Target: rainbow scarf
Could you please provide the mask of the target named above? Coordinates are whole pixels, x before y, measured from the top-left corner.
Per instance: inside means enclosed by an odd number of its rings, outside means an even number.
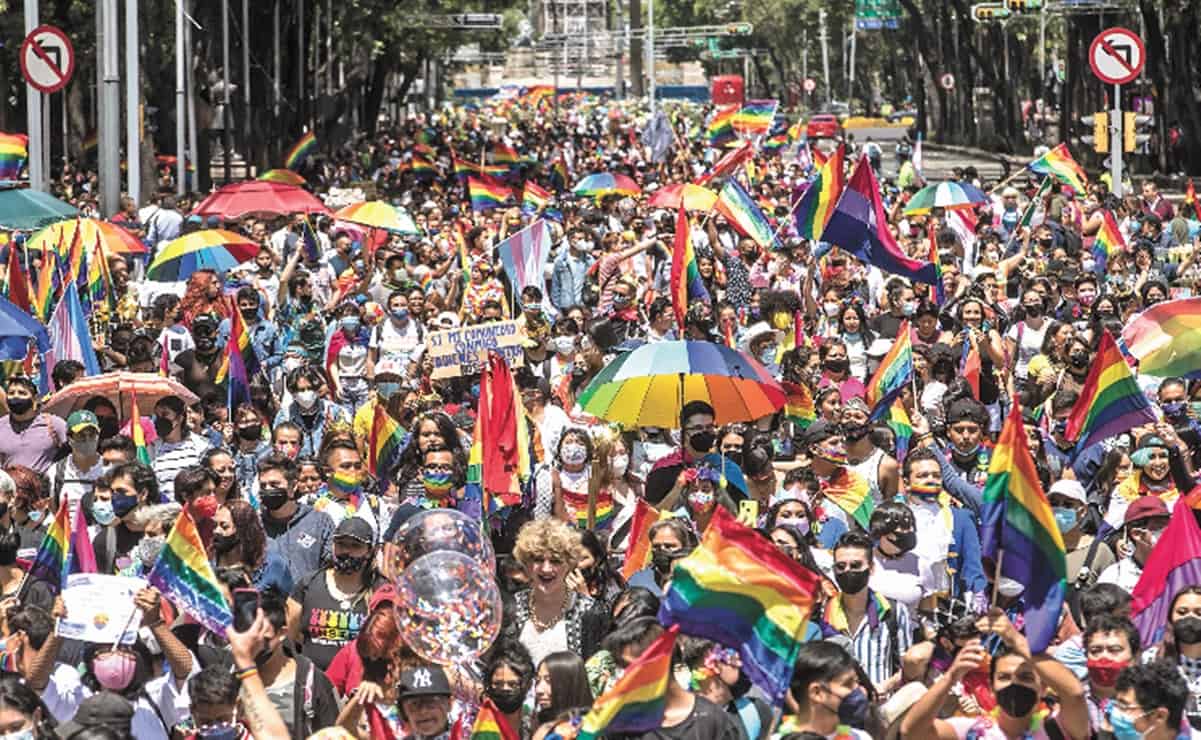
[[[823,614],[823,623],[831,629],[837,632],[849,635],[850,631],[849,621],[841,598],[834,598],[827,603]],[[869,588],[867,600],[869,607],[866,612],[867,622],[872,629],[876,629],[887,614],[890,608],[887,598]]]

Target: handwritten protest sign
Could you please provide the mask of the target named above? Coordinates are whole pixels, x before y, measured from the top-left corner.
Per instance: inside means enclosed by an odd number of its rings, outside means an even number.
[[[90,642],[114,644],[121,630],[126,627],[121,643],[132,643],[136,638],[141,622],[141,613],[134,604],[134,596],[148,584],[144,579],[113,575],[91,574],[72,574],[68,576],[66,589],[61,593],[69,616],[57,622],[57,634],[65,638]]]
[[[434,364],[432,379],[455,377],[477,373],[488,351],[494,350],[502,354],[511,368],[521,367],[523,360],[522,342],[524,338],[515,319],[486,323],[430,333],[427,338],[427,352]]]

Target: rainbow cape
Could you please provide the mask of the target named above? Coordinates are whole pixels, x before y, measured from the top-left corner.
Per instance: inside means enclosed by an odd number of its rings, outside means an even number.
[[[522,194],[522,211],[531,215],[536,213],[546,206],[549,201],[551,196],[549,192],[532,181],[527,181],[524,186]]]
[[[1121,338],[1132,356],[1138,359],[1139,373],[1163,377],[1201,378],[1201,296],[1158,303],[1131,319],[1123,329]]]
[[[22,169],[28,157],[28,137],[21,134],[14,134],[0,133],[0,180],[15,180],[19,178]]]
[[[899,397],[889,407],[888,413],[884,417],[885,424],[893,431],[895,438],[896,458],[900,463],[905,459],[913,433],[910,419]]]
[[[1066,561],[1064,544],[1050,505],[1042,489],[1034,462],[1028,448],[1019,404],[1014,403],[993,452],[983,492],[982,521],[982,555],[1000,563],[1000,574],[1026,585],[1022,597],[1024,604],[1025,632],[1032,654],[1044,651],[1055,636],[1066,591]]]
[[[208,558],[199,532],[189,510],[184,508],[167,537],[158,557],[146,578],[148,582],[169,598],[182,610],[214,634],[222,637],[232,624],[232,615]]]
[[[54,518],[45,534],[30,566],[27,581],[43,581],[57,594],[65,587],[69,568],[69,554],[71,535],[70,513],[68,509],[68,500],[63,496]]]
[[[716,110],[706,126],[706,140],[709,147],[716,148],[722,147],[726,144],[737,139],[737,134],[734,129],[733,122],[740,109],[735,105]]]
[[[511,190],[494,179],[485,175],[478,177],[468,176],[468,188],[472,209],[476,211],[485,211],[501,207],[513,198]]]
[[[690,300],[709,300],[709,295],[701,279],[691,239],[691,226],[682,205],[678,210],[670,278],[670,291],[673,310],[682,335],[685,324],[685,317]]]
[[[913,375],[913,357],[910,328],[908,320],[903,320],[898,329],[897,338],[866,386],[866,399],[868,406],[872,409],[871,416],[872,420],[881,418],[889,409]]]
[[[828,480],[819,482],[822,495],[840,508],[863,529],[868,530],[871,515],[874,510],[874,501],[870,494],[870,487],[866,479],[857,472],[846,467],[842,467]]]
[[[736,131],[743,134],[756,135],[766,134],[770,129],[774,117],[779,104],[778,100],[750,100],[738,111],[733,120],[733,126]]]
[[[752,239],[763,248],[771,248],[775,241],[775,233],[761,209],[739,184],[736,179],[730,178],[726,182],[719,194],[715,207],[738,231]]]
[[[781,701],[787,689],[819,582],[819,577],[782,553],[757,532],[737,522],[733,514],[718,506],[698,548],[674,566],[671,584],[662,601],[658,619],[664,624],[677,625],[684,633],[709,639],[739,651],[743,672],[775,702]]]
[[[1137,426],[1158,421],[1150,403],[1137,384],[1113,337],[1103,329],[1096,354],[1078,399],[1067,420],[1065,438],[1077,441],[1075,450],[1077,454],[1092,446]]]
[[[510,725],[508,721],[489,698],[485,698],[468,736],[469,740],[519,740],[518,734]]]
[[[372,424],[368,444],[368,470],[379,479],[385,479],[389,476],[399,458],[405,433],[404,429],[386,410],[384,404],[377,399],[374,406]]]
[[[844,160],[845,156],[845,145],[839,144],[835,152],[820,165],[817,175],[803,195],[795,210],[794,221],[799,236],[815,241],[820,238],[834,210],[836,204],[845,186]]]
[[[131,390],[130,436],[135,445],[136,453],[136,460],[148,466],[152,464],[150,453],[145,437],[145,433],[141,423],[141,419],[137,403],[136,391]]]
[[[1087,186],[1087,177],[1083,169],[1073,158],[1065,142],[1061,143],[1038,159],[1027,165],[1028,169],[1038,174],[1052,176],[1071,187],[1078,193],[1084,193]]]
[[[295,171],[315,150],[317,145],[315,133],[310,131],[304,134],[288,151],[285,156],[284,163],[284,167]]]
[[[1103,272],[1110,257],[1126,250],[1126,245],[1112,212],[1107,209],[1103,209],[1103,222],[1095,237],[1092,250],[1097,262],[1098,272]]]

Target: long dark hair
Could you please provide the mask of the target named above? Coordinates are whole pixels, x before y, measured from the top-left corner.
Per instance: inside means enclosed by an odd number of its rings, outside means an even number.
[[[416,472],[424,465],[424,457],[420,449],[419,437],[421,425],[427,421],[432,421],[436,425],[446,447],[458,458],[463,451],[459,435],[452,419],[445,412],[429,412],[418,417],[414,422],[411,428],[410,438],[401,453],[396,470],[398,480],[404,480],[416,476]]]
[[[153,678],[152,669],[153,657],[147,648],[138,640],[129,645],[123,645],[118,649],[131,652],[137,661],[133,677],[125,689],[115,692],[132,702],[136,702],[138,696],[144,689],[146,682]],[[92,668],[94,659],[100,654],[113,650],[112,646],[107,644],[91,644],[85,651],[85,662],[86,670],[81,679],[81,683],[95,693],[105,690],[96,678]]]
[[[588,579],[588,585],[595,593],[595,597],[607,602],[606,595],[611,592],[615,593],[619,592],[625,588],[625,582],[621,575],[613,569],[604,545],[593,530],[583,530],[581,534],[581,544],[591,555],[595,563],[592,574]],[[611,584],[617,587],[611,589]]]
[[[1163,638],[1159,648],[1159,658],[1169,660],[1174,666],[1179,660],[1180,655],[1172,627],[1171,616],[1179,599],[1186,595],[1196,595],[1201,596],[1201,585],[1192,585],[1181,589],[1172,598],[1167,615],[1168,622],[1165,626]]]
[[[583,659],[575,653],[567,651],[559,651],[551,654],[544,658],[539,667],[546,666],[552,688],[550,707],[538,711],[538,722],[548,722],[561,712],[574,707],[589,706],[593,699],[587,676]]]
[[[34,735],[37,740],[48,740],[57,737],[55,731],[56,721],[40,697],[24,680],[19,674],[11,673],[0,674],[0,708],[10,709],[28,717],[34,722]]]

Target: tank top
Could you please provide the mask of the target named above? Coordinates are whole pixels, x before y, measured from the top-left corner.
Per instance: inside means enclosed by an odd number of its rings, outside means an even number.
[[[861,462],[852,464],[848,463],[848,467],[856,472],[868,482],[871,496],[877,504],[881,502],[881,494],[879,482],[879,472],[880,462],[886,453],[881,448],[875,448],[873,452]]]

